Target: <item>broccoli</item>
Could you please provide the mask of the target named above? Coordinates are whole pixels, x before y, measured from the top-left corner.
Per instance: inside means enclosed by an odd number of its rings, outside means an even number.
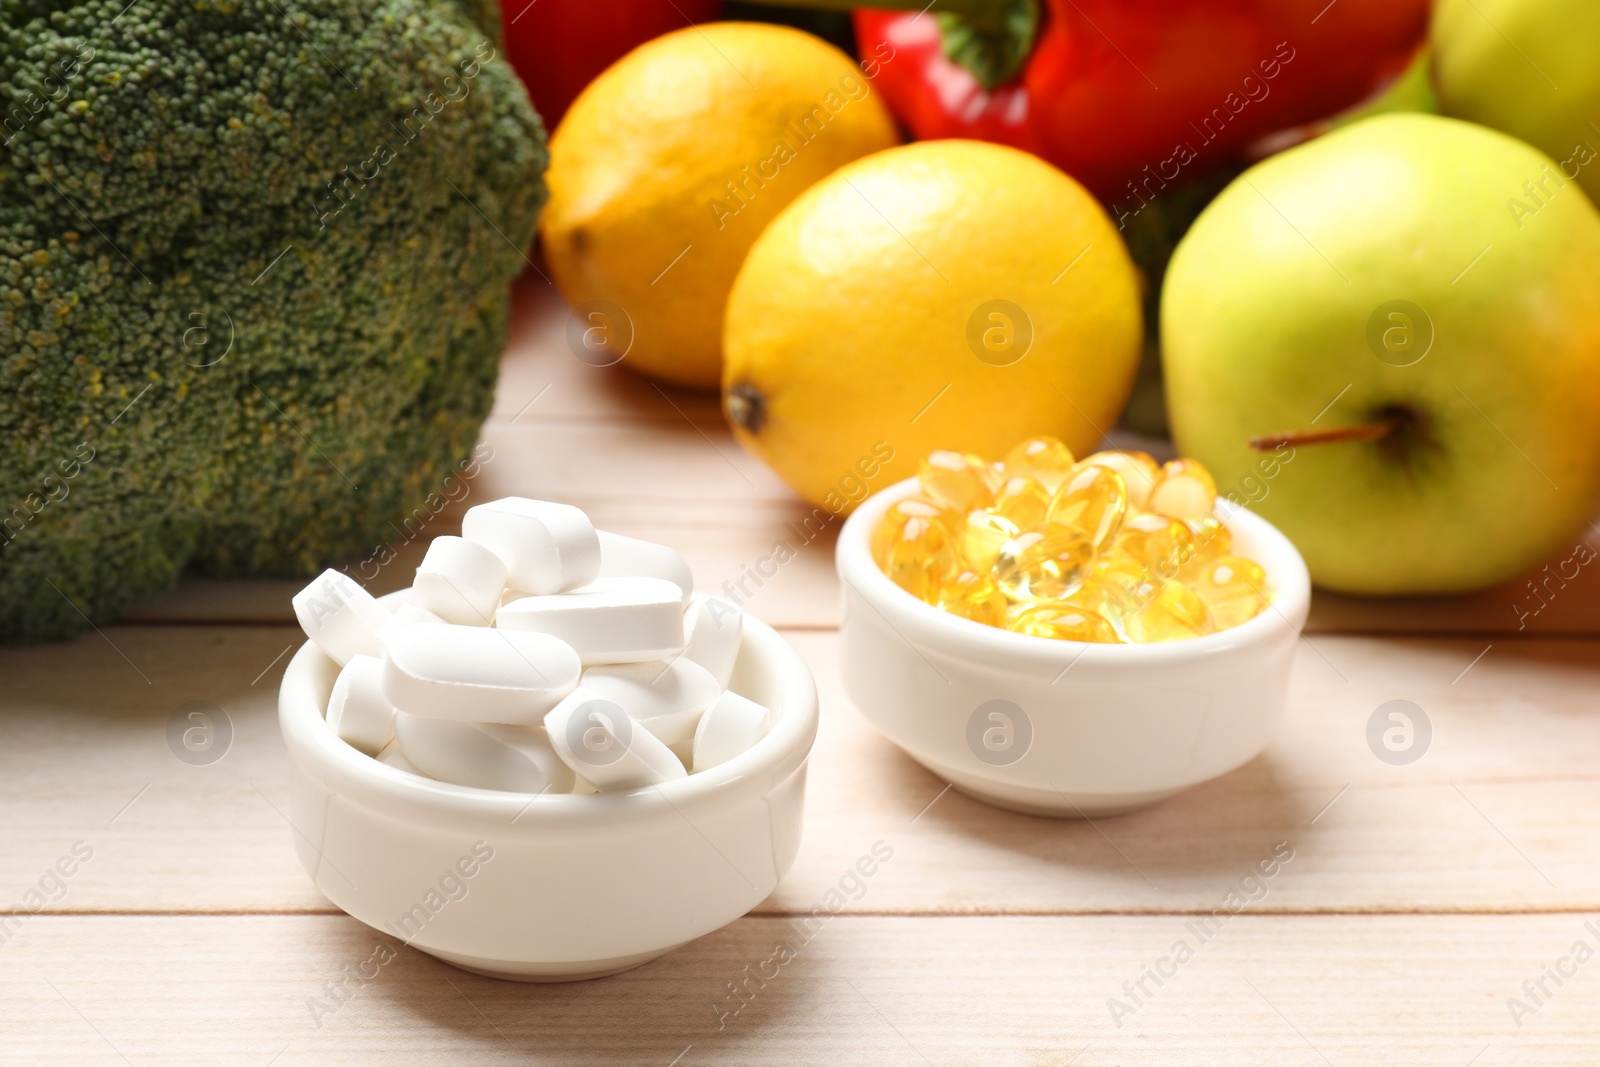
[[[501,53],[495,0],[0,0],[0,636],[5,642],[65,638],[167,588],[185,566],[220,575],[303,575],[394,538],[393,521],[431,497],[469,452],[489,408],[505,334],[511,278],[523,267],[544,196],[545,130]]]

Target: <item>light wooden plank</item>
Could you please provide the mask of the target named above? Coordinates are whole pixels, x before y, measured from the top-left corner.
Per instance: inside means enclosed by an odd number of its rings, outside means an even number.
[[[819,679],[824,715],[810,770],[805,840],[796,867],[764,908],[807,909],[873,839],[890,841],[900,858],[874,895],[874,909],[899,912],[1070,912],[1206,910],[1282,840],[1296,849],[1262,910],[1505,910],[1600,907],[1600,857],[1593,848],[1593,812],[1600,803],[1593,753],[1600,750],[1596,646],[1591,642],[1539,640],[1493,645],[1458,639],[1316,638],[1299,653],[1287,722],[1269,753],[1236,772],[1139,814],[1090,824],[1006,814],[951,792],[872,731],[841,692],[835,667],[838,636],[831,632],[788,633]],[[80,838],[97,852],[56,910],[326,910],[292,855],[285,813],[291,772],[275,720],[275,685],[296,632],[290,628],[112,627],[71,644],[0,651],[0,676],[7,678],[0,721],[0,801],[11,816],[0,844],[0,869],[28,881]],[[1394,697],[1416,701],[1432,719],[1433,747],[1410,767],[1389,767],[1366,748],[1365,726],[1375,707]],[[191,699],[224,707],[236,729],[232,750],[216,765],[191,768],[171,755],[164,733],[170,715]]]
[[[1165,1067],[1250,1063],[1282,1065],[1410,1064],[1442,1067],[1592,1064],[1600,1033],[1593,961],[1583,965],[1516,1027],[1506,1002],[1582,940],[1594,947],[1593,915],[1430,917],[1234,917],[1203,945],[1180,917],[883,918],[850,913],[873,902],[871,884],[866,899],[830,919],[804,944],[784,919],[745,919],[624,976],[571,985],[529,986],[466,975],[405,947],[334,1009],[325,985],[395,942],[343,917],[42,917],[33,919],[0,954],[7,1052],[15,1061],[113,1065],[204,1062],[242,1067],[383,1064],[814,1064]],[[1195,953],[1158,986],[1142,975],[1183,939]],[[1142,980],[1150,996],[1114,1021],[1110,998],[1133,1004],[1122,983]],[[761,981],[759,971],[781,942],[796,955]],[[729,985],[758,974],[738,1015]]]

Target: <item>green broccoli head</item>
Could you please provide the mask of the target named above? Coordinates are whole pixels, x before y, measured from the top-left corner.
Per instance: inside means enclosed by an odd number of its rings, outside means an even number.
[[[494,0],[0,0],[0,607],[0,641],[65,637],[167,587],[185,565],[220,574],[305,574],[394,538],[393,521],[428,499],[471,449],[492,398],[513,276],[522,268],[544,195],[545,137],[540,121],[499,49]]]

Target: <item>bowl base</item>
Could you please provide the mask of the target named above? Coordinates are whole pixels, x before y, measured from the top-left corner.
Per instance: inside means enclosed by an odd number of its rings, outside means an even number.
[[[994,807],[1029,815],[1068,819],[1108,817],[1135,813],[1183,791],[1178,789],[1136,794],[1062,794],[1050,791],[1008,789],[1004,794],[993,792],[989,783],[975,787],[952,782],[954,790],[970,798]],[[1018,796],[1024,792],[1030,796]]]
[[[949,783],[957,791],[970,798],[995,807],[1030,815],[1058,818],[1095,818],[1129,814],[1151,806],[1184,790],[1187,786],[1143,792],[1117,793],[1078,793],[1005,783],[955,772],[951,769],[918,759],[918,763]]]
[[[573,982],[606,977],[637,968],[679,947],[675,945],[634,955],[596,960],[553,963],[541,963],[483,958],[414,946],[430,955],[459,969],[485,977],[503,980],[537,983]]]

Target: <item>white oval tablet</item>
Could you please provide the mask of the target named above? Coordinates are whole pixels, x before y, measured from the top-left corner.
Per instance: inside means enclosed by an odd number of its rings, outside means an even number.
[[[685,611],[686,658],[706,668],[724,689],[729,683],[742,641],[742,610],[730,601],[714,596],[703,594],[693,597]]]
[[[600,573],[601,554],[599,540],[592,524],[580,509],[568,505],[517,497],[509,497],[469,508],[463,520],[463,537],[491,550],[507,564],[509,586],[533,595],[551,594],[591,583]]]
[[[613,664],[666,659],[683,650],[685,642],[683,612],[679,587],[670,581],[648,577],[600,578],[590,585],[562,594],[525,597],[500,608],[495,625],[505,630],[534,631],[556,636],[573,647],[585,665]]]
[[[337,570],[329,569],[293,597],[292,602],[297,620],[309,639],[338,664],[345,666],[354,655],[381,655],[379,636],[390,618],[390,612],[353,579]]]
[[[396,742],[406,759],[428,775],[440,781],[486,789],[536,794],[570,792],[575,775],[558,756],[541,726],[516,726],[456,721],[399,713],[395,721]]]
[[[665,744],[633,719],[622,706],[581,685],[550,712],[543,721],[549,738],[558,756],[582,779],[603,792],[640,788],[687,776],[686,768]]]
[[[377,756],[377,761],[384,764],[420,777],[426,778],[430,777],[406,759],[396,743],[392,739]]]
[[[722,688],[703,667],[683,657],[667,662],[657,661],[592,667],[583,673],[581,685],[595,695],[620,705],[632,718],[667,745],[691,741],[701,715],[719,696]]]
[[[409,626],[420,625],[443,625],[447,622],[434,613],[416,605],[408,603],[396,608],[379,636],[379,646],[386,650],[390,641],[398,630]]]
[[[380,658],[356,654],[342,669],[331,692],[325,715],[329,728],[346,743],[370,756],[376,756],[393,737],[394,708],[383,695],[381,683],[384,665]]]
[[[681,600],[687,603],[693,591],[693,576],[688,564],[680,554],[667,546],[606,531],[597,531],[601,557],[599,577],[649,576],[671,581],[681,589]]]
[[[402,627],[390,640],[382,680],[383,694],[397,710],[428,717],[507,724],[537,725],[548,711],[577,686],[582,668],[577,654],[563,642],[547,635],[472,626],[443,625]]]
[[[753,747],[767,733],[773,716],[768,708],[733,692],[723,692],[701,718],[694,735],[692,768],[696,772],[703,771],[727,761]]]
[[[434,538],[416,572],[410,603],[433,613],[448,622],[464,625],[490,625],[506,586],[508,568],[498,555],[482,545],[459,537],[446,535]]]

